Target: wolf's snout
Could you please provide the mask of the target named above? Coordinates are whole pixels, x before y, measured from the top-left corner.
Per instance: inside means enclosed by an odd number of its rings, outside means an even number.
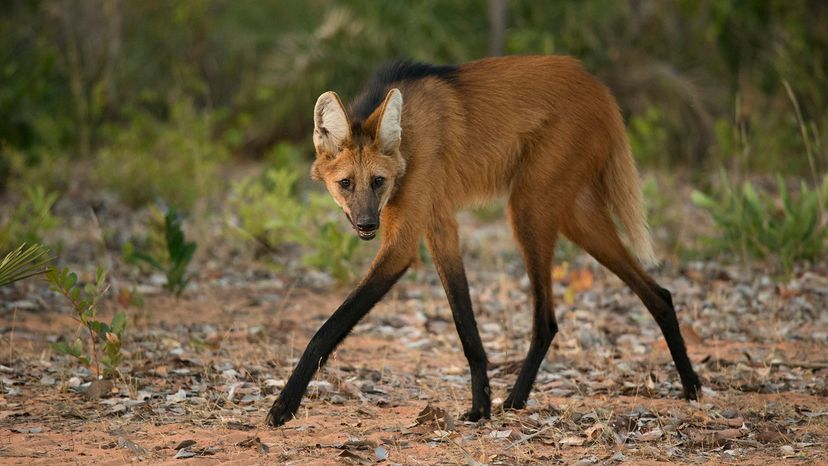
[[[378,222],[376,218],[366,217],[358,217],[356,224],[357,229],[362,232],[368,232],[376,230],[378,226]]]

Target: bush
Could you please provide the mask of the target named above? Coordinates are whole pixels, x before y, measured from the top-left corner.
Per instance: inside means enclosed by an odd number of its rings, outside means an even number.
[[[664,116],[661,110],[656,107],[648,107],[642,115],[632,115],[629,120],[628,131],[631,149],[637,161],[642,165],[659,166],[669,164],[670,158],[668,140],[668,132]]]
[[[228,222],[244,237],[255,240],[260,248],[271,252],[276,251],[285,243],[296,242],[297,235],[301,235],[300,223],[305,208],[298,199],[296,192],[296,185],[299,178],[298,170],[281,168],[268,170],[260,176],[246,178],[234,184],[228,206],[232,216]]]
[[[327,271],[341,283],[353,277],[353,261],[358,258],[360,240],[342,225],[338,208],[328,194],[312,194],[303,199],[298,192],[297,183],[301,172],[295,168],[269,169],[260,176],[254,176],[242,180],[233,186],[229,208],[228,222],[236,232],[248,239],[254,240],[259,248],[269,252],[282,252],[286,245],[302,245],[304,252],[302,262],[305,266]]]
[[[828,194],[828,175],[824,179],[822,185],[812,189],[802,182],[797,197],[790,192],[781,176],[777,178],[778,196],[756,191],[750,182],[745,182],[740,186],[734,186],[722,170],[720,191],[712,196],[696,191],[692,193],[692,201],[711,215],[719,231],[719,236],[704,238],[709,250],[715,252],[736,251],[746,258],[773,259],[780,263],[786,274],[790,274],[794,262],[798,260],[811,260],[821,257],[826,251],[828,236],[825,213],[827,205],[825,201]]]
[[[219,184],[217,173],[219,163],[227,157],[227,149],[211,140],[211,120],[209,114],[198,114],[190,104],[182,103],[173,106],[170,122],[161,121],[147,114],[140,114],[134,117],[127,129],[116,134],[111,145],[98,152],[94,180],[99,186],[112,190],[130,205],[139,206],[158,199],[186,210],[191,209],[196,200],[214,193]]]
[[[51,214],[51,210],[59,196],[57,192],[48,192],[41,186],[36,186],[26,189],[26,199],[19,204],[6,219],[0,216],[0,253],[9,251],[14,247],[22,243],[43,243],[43,236],[60,225],[60,219]]]
[[[311,196],[308,211],[309,222],[313,227],[308,234],[297,235],[298,241],[309,249],[308,253],[303,256],[303,263],[307,266],[317,268],[328,271],[341,284],[353,278],[355,266],[354,262],[358,256],[360,239],[348,229],[343,228],[342,223],[331,217],[331,213],[339,209],[327,193]]]

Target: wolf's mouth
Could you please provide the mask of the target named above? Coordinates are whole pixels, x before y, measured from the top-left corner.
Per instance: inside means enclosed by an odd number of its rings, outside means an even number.
[[[377,230],[375,229],[373,230],[367,231],[361,230],[357,230],[357,233],[360,238],[361,239],[366,241],[371,240],[376,236]]]

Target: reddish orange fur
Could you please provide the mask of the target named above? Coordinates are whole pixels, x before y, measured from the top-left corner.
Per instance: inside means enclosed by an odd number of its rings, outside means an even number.
[[[456,208],[508,193],[513,224],[519,221],[523,230],[545,232],[548,245],[554,244],[554,237],[566,224],[576,221],[576,206],[588,210],[583,217],[589,218],[594,208],[578,197],[598,198],[608,208],[613,206],[608,185],[622,185],[621,190],[634,191],[632,202],[638,202],[639,184],[627,143],[625,129],[614,99],[603,85],[583,70],[579,62],[573,58],[542,56],[486,59],[461,65],[454,87],[434,77],[396,84],[404,98],[402,141],[399,153],[391,157],[379,153],[371,142],[365,145],[349,139],[338,154],[319,153],[313,168],[314,178],[323,180],[341,205],[345,205],[334,183],[351,171],[363,178],[379,173],[394,178],[394,194],[381,214],[383,244],[393,243],[405,254],[413,256],[419,239],[429,227],[449,222]],[[603,178],[614,157],[634,168],[624,173],[626,178],[607,180]],[[641,206],[628,203],[617,206],[619,217],[625,217],[624,209],[634,209],[635,218]],[[375,132],[382,106],[368,120],[365,126]],[[617,233],[591,229],[596,236],[607,237]],[[635,238],[647,242],[650,238]]]
[[[317,152],[311,175],[323,182],[365,240],[372,238],[379,222],[382,244],[368,274],[312,339],[268,416],[270,425],[279,425],[294,415],[311,376],[346,335],[416,259],[421,238],[425,238],[450,303],[454,320],[470,367],[472,386],[472,409],[465,415],[469,421],[489,417],[491,404],[485,351],[476,327],[462,259],[454,211],[462,206],[507,194],[511,223],[525,260],[533,297],[534,330],[529,352],[503,409],[523,408],[540,365],[557,330],[552,300],[550,272],[556,238],[561,231],[624,280],[638,295],[659,324],[678,369],[687,398],[697,398],[700,385],[684,347],[670,293],[655,282],[624,247],[610,213],[614,212],[622,223],[639,258],[652,259],[650,240],[641,204],[640,184],[617,105],[607,88],[583,70],[579,62],[569,57],[493,57],[457,66],[450,76],[423,73],[417,78],[389,82],[385,100],[363,121],[352,122],[334,93],[324,93],[316,103],[314,139]]]

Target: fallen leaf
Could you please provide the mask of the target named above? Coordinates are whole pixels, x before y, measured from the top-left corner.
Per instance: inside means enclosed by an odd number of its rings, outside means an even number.
[[[180,449],[182,450],[178,450],[176,454],[174,455],[174,459],[182,459],[191,458],[196,456],[196,453],[193,452],[187,449]]]
[[[664,432],[661,428],[657,427],[643,434],[639,438],[639,440],[645,442],[654,441],[659,439],[663,436]]]
[[[236,444],[237,446],[249,448],[253,448],[257,449],[261,453],[266,455],[269,451],[269,447],[261,442],[260,437],[250,437]]]
[[[454,422],[450,415],[443,409],[438,407],[432,406],[429,402],[424,409],[418,414],[415,421],[417,425],[432,425],[438,428],[449,430],[454,430]]]
[[[40,433],[42,432],[42,428],[38,427],[33,427],[31,428],[11,428],[12,432],[28,434],[33,434]]]
[[[362,457],[346,449],[345,448],[338,456],[338,457],[353,460],[360,462],[362,462],[366,460]]]
[[[195,445],[197,442],[195,440],[187,439],[189,440],[184,440],[180,442],[177,446],[172,449],[176,450],[180,450]]]
[[[691,443],[697,445],[704,447],[716,447],[724,445],[730,440],[740,438],[744,436],[744,433],[738,429],[727,429],[720,431],[708,431],[694,432],[690,434]]]
[[[585,443],[586,439],[581,437],[575,436],[567,436],[560,440],[558,443],[563,446],[580,446]]]
[[[129,440],[124,437],[118,437],[118,446],[121,448],[127,449],[139,456],[143,456],[147,454],[147,450],[139,445]]]

